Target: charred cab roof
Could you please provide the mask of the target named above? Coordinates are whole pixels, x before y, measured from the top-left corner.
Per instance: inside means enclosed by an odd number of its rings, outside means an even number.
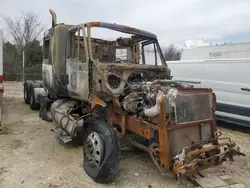
[[[147,31],[142,30],[135,28],[123,25],[113,23],[101,22],[90,22],[86,23],[73,26],[69,29],[71,31],[79,28],[83,25],[87,27],[99,27],[104,28],[121,32],[131,34],[137,35],[150,38],[153,39],[157,39],[157,36],[154,34]]]

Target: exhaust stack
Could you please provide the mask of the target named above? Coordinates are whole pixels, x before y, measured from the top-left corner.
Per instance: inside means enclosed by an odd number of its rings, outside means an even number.
[[[52,17],[52,27],[56,26],[57,22],[57,17],[55,12],[51,9],[49,9],[49,11]]]

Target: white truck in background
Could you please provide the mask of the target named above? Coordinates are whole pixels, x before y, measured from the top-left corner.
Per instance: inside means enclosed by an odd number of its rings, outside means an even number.
[[[216,119],[228,122],[248,127],[250,127],[250,43],[236,44],[217,46],[204,46],[183,50],[182,61],[173,61],[167,62],[174,80],[182,82],[182,83],[191,84],[195,87],[212,88],[216,95],[217,101]],[[203,61],[196,58],[200,58],[204,57]]]

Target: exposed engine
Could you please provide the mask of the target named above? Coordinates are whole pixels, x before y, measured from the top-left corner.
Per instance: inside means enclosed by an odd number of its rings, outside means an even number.
[[[186,88],[187,86],[175,81],[168,79],[155,79],[154,81],[152,77],[149,79],[139,72],[135,78],[134,74],[132,79],[131,76],[124,90],[124,91],[120,101],[121,105],[128,113],[136,115],[144,118],[149,117],[154,117],[160,114],[160,110],[161,106],[162,98],[165,97],[166,105],[166,116],[171,124],[177,124],[187,122],[202,120],[211,118],[212,97],[211,93],[205,91],[195,92],[186,92],[178,90],[181,88]]]
[[[162,97],[166,97],[170,102],[173,97],[178,92],[176,88],[181,88],[185,87],[179,83],[176,82],[171,80],[153,80],[155,81],[138,82],[134,82],[130,83],[126,89],[124,90],[124,94],[125,98],[123,99],[122,104],[123,107],[127,112],[137,114],[144,117],[144,116],[148,117],[157,116],[160,112],[160,104],[161,106]]]

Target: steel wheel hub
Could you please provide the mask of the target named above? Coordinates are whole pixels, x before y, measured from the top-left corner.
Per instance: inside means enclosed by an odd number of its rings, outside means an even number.
[[[103,159],[104,153],[104,146],[102,138],[100,134],[96,132],[91,132],[88,136],[86,141],[84,145],[84,150],[85,160],[88,160],[89,163],[92,164],[93,167],[99,167]]]

